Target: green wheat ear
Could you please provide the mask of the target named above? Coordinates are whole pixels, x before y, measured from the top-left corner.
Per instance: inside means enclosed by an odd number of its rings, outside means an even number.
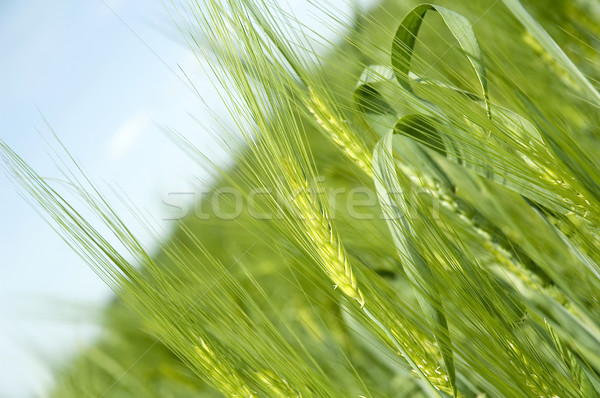
[[[347,24],[337,3],[316,4],[326,17],[324,25],[341,28],[337,40],[316,37],[329,51],[319,53],[307,38],[305,22],[268,0],[188,0],[173,4],[172,13],[185,41],[209,74],[243,140],[223,131],[226,148],[235,155],[234,165],[220,172],[212,191],[233,189],[256,208],[245,208],[233,221],[216,217],[209,195],[197,205],[206,217],[185,216],[167,241],[156,237],[158,251],[144,248],[101,192],[64,148],[60,153],[64,182],[43,178],[1,140],[2,167],[63,238],[115,291],[118,298],[104,310],[101,336],[71,362],[57,368],[52,397],[333,397],[596,397],[600,392],[600,183],[599,105],[600,57],[589,21],[578,21],[594,3],[590,0],[556,0],[557,9],[577,8],[577,17],[565,14],[565,31],[545,32],[556,24],[546,13],[547,1],[529,1],[526,9],[518,0],[486,1],[445,0],[444,6],[387,0],[367,12],[353,4],[356,20]],[[363,205],[359,218],[339,191],[372,196],[372,206]],[[182,149],[196,157],[202,154],[181,136]],[[237,202],[223,200],[220,211],[235,209]]]

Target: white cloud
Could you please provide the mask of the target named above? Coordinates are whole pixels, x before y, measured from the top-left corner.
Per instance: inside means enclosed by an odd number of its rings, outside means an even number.
[[[134,144],[138,141],[151,125],[151,119],[145,114],[138,114],[129,119],[120,127],[109,141],[107,151],[109,156],[113,158],[119,158],[128,152]]]

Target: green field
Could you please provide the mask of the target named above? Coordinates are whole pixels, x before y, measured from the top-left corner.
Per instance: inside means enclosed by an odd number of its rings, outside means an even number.
[[[102,336],[55,372],[56,382],[49,397],[114,397],[596,397],[600,396],[600,113],[600,4],[595,0],[501,0],[440,0],[434,8],[412,1],[394,0],[360,11],[325,53],[302,44],[302,22],[259,0],[209,0],[178,5],[175,20],[198,59],[210,58],[213,78],[237,126],[235,132],[218,132],[236,161],[230,168],[218,171],[218,182],[159,248],[144,248],[74,162],[66,176],[82,201],[66,200],[64,185],[41,177],[0,141],[5,167],[79,254],[118,294],[102,315]],[[182,137],[175,136],[183,151],[203,162],[202,153]],[[340,17],[334,2],[323,6],[331,23]]]

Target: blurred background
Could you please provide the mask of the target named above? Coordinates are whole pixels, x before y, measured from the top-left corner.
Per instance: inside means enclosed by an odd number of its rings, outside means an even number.
[[[162,193],[177,191],[191,191],[203,178],[202,171],[180,152],[163,131],[165,126],[185,133],[209,154],[216,147],[186,113],[204,118],[200,102],[180,80],[179,66],[192,76],[200,69],[184,44],[160,1],[28,1],[0,1],[0,137],[44,176],[60,177],[49,152],[56,144],[51,128],[102,189],[109,184],[125,192],[140,210],[159,222],[163,218]],[[41,395],[50,381],[48,370],[54,363],[65,361],[81,346],[94,336],[94,314],[111,297],[111,292],[19,195],[8,178],[0,173],[1,208],[0,247],[2,269],[0,283],[0,397]]]
[[[95,0],[81,1],[1,0],[0,8],[0,137],[43,176],[60,177],[50,151],[58,146],[53,131],[104,193],[113,187],[129,197],[135,205],[165,237],[174,224],[172,210],[165,202],[173,203],[173,193],[181,201],[193,202],[196,193],[207,187],[211,180],[209,172],[183,154],[165,131],[171,129],[183,134],[218,165],[225,165],[230,160],[205,127],[216,128],[214,117],[190,88],[186,74],[206,100],[216,98],[209,78],[185,44],[161,0]],[[0,267],[0,397],[43,396],[51,380],[49,369],[56,364],[66,361],[95,336],[94,317],[111,296],[110,290],[69,248],[19,194],[7,176],[0,172]],[[319,13],[304,0],[282,1],[319,34],[331,36],[336,27],[319,25]],[[224,112],[210,100],[215,116],[226,118]],[[132,221],[133,231],[143,235],[143,230]]]

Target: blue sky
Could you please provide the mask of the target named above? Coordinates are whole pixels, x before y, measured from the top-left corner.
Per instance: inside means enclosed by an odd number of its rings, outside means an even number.
[[[105,181],[122,189],[136,205],[160,222],[164,209],[161,200],[165,192],[190,190],[195,177],[207,175],[179,151],[161,131],[160,125],[179,130],[218,159],[220,149],[190,120],[187,111],[201,118],[206,116],[201,103],[163,63],[175,71],[180,64],[209,92],[210,86],[202,76],[189,51],[177,39],[177,33],[159,1],[106,1],[128,28],[100,1],[28,1],[1,1],[0,11],[0,137],[44,175],[58,176],[48,152],[54,140],[45,119],[90,175],[103,186]],[[2,201],[0,208],[0,267],[0,397],[16,397],[43,391],[48,382],[46,368],[57,361],[61,361],[93,336],[92,313],[110,296],[109,290],[20,197],[7,177],[0,173]],[[129,27],[151,48],[152,52],[131,32]],[[167,230],[171,227],[165,221],[163,227]]]
[[[117,186],[167,234],[172,224],[161,219],[169,215],[161,200],[170,192],[186,192],[210,181],[209,175],[179,150],[161,130],[162,125],[182,133],[218,163],[227,162],[227,157],[217,144],[189,117],[188,112],[210,126],[211,116],[182,81],[178,66],[183,68],[206,99],[216,98],[209,80],[182,41],[160,0],[87,0],[83,1],[3,0],[0,4],[0,137],[44,176],[59,176],[48,153],[54,141],[44,118],[91,177],[103,187]],[[41,395],[49,382],[48,367],[65,360],[94,336],[93,315],[110,296],[111,292],[22,199],[6,176],[0,173],[0,254],[0,398]],[[288,1],[297,13],[307,12],[300,5],[302,0]],[[215,110],[219,115],[222,109],[217,103]]]

